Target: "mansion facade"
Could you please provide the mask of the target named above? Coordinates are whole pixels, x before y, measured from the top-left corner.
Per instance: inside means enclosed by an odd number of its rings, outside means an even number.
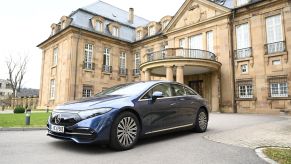
[[[176,81],[188,85],[209,101],[211,111],[250,113],[276,113],[283,110],[291,110],[291,3],[287,0],[186,0],[174,16],[165,16],[158,22],[150,21],[134,15],[134,9],[130,8],[128,12],[101,1],[76,10],[68,16],[61,17],[60,22],[51,25],[52,32],[50,37],[37,46],[42,49],[42,59],[41,82],[38,108],[45,109],[68,101],[91,96],[109,87],[119,84],[138,81],[159,80],[165,80]]]

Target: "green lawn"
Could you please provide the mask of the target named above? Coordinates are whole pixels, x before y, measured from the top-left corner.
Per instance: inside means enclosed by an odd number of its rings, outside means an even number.
[[[268,148],[263,151],[267,156],[280,164],[291,164],[291,148],[287,149],[273,148]]]
[[[30,119],[30,124],[29,126],[25,125],[25,114],[0,114],[0,127],[46,127],[47,120],[50,114],[51,113],[47,113],[41,112],[43,113],[32,113]]]

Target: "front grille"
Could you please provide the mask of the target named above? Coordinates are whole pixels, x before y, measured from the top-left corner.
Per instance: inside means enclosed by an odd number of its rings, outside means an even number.
[[[51,117],[50,122],[55,125],[66,126],[72,126],[81,121],[81,119],[79,115],[75,113],[53,113]]]

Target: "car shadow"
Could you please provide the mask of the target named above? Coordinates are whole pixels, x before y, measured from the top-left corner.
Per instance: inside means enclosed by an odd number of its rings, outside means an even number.
[[[85,154],[107,154],[117,153],[119,152],[112,149],[107,145],[97,144],[78,144],[71,141],[54,140],[49,144],[54,147],[59,149],[68,151],[73,152]],[[144,137],[140,139],[139,140],[135,148],[139,148],[145,145],[153,144],[157,143],[164,142],[171,140],[178,140],[184,137],[187,137],[191,135],[195,135],[197,137],[203,136],[208,132],[204,133],[196,133],[189,130],[181,130],[183,131],[170,132],[162,134],[155,135],[151,135]]]

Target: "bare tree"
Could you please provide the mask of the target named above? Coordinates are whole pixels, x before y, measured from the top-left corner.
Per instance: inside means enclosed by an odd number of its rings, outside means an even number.
[[[6,64],[8,71],[9,75],[9,79],[8,79],[10,83],[11,87],[13,91],[13,95],[11,96],[15,97],[17,96],[17,92],[19,92],[22,84],[23,79],[27,69],[27,65],[28,57],[26,56],[23,58],[20,57],[17,61],[14,60],[10,54],[10,57],[6,60]]]

